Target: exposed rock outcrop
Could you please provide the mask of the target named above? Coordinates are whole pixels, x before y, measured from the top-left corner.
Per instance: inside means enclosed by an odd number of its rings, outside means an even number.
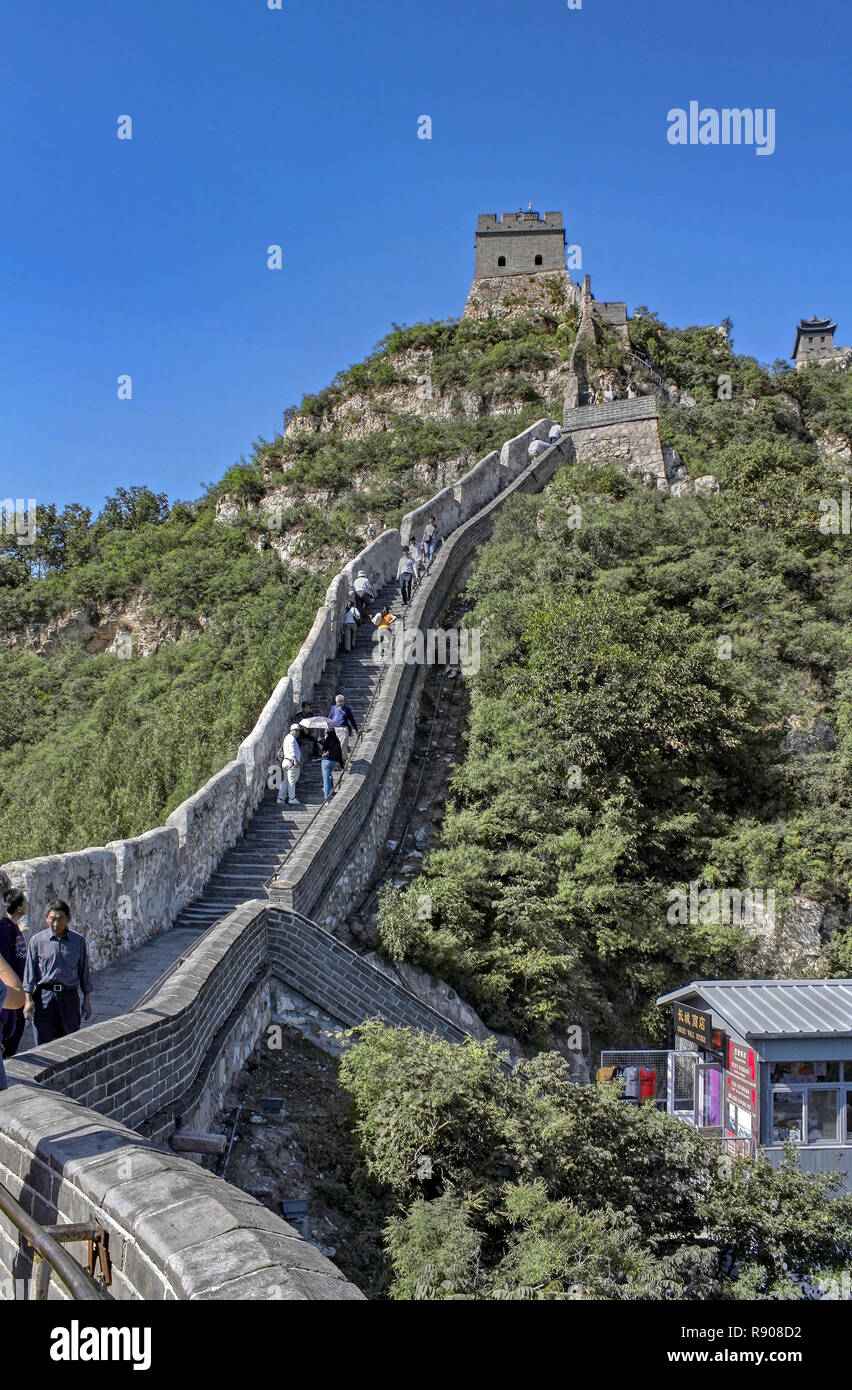
[[[41,623],[32,623],[20,630],[11,630],[3,634],[7,645],[26,649],[39,654],[50,655],[65,641],[80,645],[90,655],[108,653],[125,658],[151,655],[165,645],[178,641],[187,629],[205,625],[203,617],[191,625],[180,623],[162,623],[150,611],[145,596],[139,594],[128,603],[108,605],[101,609],[83,608],[65,611]]]

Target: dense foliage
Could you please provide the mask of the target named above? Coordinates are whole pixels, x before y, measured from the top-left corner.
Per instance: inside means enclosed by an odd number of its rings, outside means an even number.
[[[694,1299],[799,1298],[816,1288],[840,1287],[852,1268],[852,1197],[836,1198],[832,1180],[804,1175],[791,1155],[779,1171],[764,1162],[730,1161],[702,1134],[651,1107],[623,1104],[615,1088],[572,1085],[565,1062],[555,1053],[542,1053],[509,1072],[489,1044],[456,1045],[373,1022],[356,1031],[360,1040],[340,1061],[340,1080],[355,1100],[355,1125],[369,1173],[397,1202],[385,1234],[393,1273],[391,1296],[398,1299]]]
[[[385,893],[380,929],[385,949],[448,978],[492,1026],[541,1042],[563,1023],[580,1022],[612,1042],[663,1037],[654,998],[690,978],[766,972],[769,937],[729,921],[669,921],[670,894],[696,880],[703,888],[773,891],[779,910],[799,896],[824,904],[840,923],[820,968],[848,974],[852,797],[849,790],[852,675],[852,540],[820,531],[820,500],[841,498],[841,483],[818,456],[809,424],[810,407],[838,429],[852,426],[852,382],[846,375],[811,371],[779,381],[746,361],[733,401],[718,401],[700,375],[706,354],[718,371],[719,334],[697,329],[685,370],[698,404],[670,409],[668,420],[693,474],[713,469],[723,488],[717,496],[676,498],[651,490],[612,467],[564,470],[544,496],[520,499],[503,512],[470,580],[471,624],[481,628],[482,666],[474,678],[467,754],[452,783],[453,799],[440,837],[414,887]],[[807,731],[818,715],[828,734],[808,755],[794,755],[785,739],[791,718]],[[767,405],[756,430],[753,400],[759,386]],[[769,955],[769,974],[784,966]]]
[[[309,629],[322,593],[321,576],[293,577],[272,552],[257,553],[244,530],[215,524],[209,509],[176,508],[153,519],[144,507],[131,526],[103,522],[112,513],[109,502],[97,523],[70,540],[78,563],[54,564],[43,579],[0,589],[0,611],[4,625],[16,628],[66,610],[117,606],[136,593],[144,598],[146,619],[179,637],[143,659],[124,660],[113,654],[88,654],[78,640],[59,638],[44,656],[20,647],[7,648],[0,666],[0,815],[3,860],[64,851],[140,833],[155,825],[232,757]]]
[[[506,408],[517,431],[541,414],[546,405],[527,373],[557,359],[571,336],[571,315],[554,313],[479,324],[466,321],[395,328],[366,360],[341,373],[329,389],[284,413],[319,424],[330,409],[350,401],[355,420],[368,400],[382,427],[349,438],[340,424],[257,440],[250,459],[242,458],[196,503],[175,502],[143,486],[118,487],[97,516],[78,504],[39,507],[35,539],[0,537],[0,628],[17,635],[0,668],[0,860],[64,851],[139,833],[156,824],[233,756],[309,629],[336,554],[348,556],[436,490],[439,467],[463,472],[507,436]],[[122,607],[130,607],[164,639],[159,650],[139,661],[86,649],[77,635],[43,642],[49,623],[79,615],[100,624],[121,618]],[[429,347],[432,387],[447,395],[447,414],[435,420],[395,412],[381,404],[381,389],[396,384],[416,384],[419,373],[404,354]],[[296,553],[310,557],[311,568],[290,569],[268,546],[272,532],[296,534]],[[258,507],[266,494],[284,484],[293,502],[276,516]],[[232,526],[215,522],[215,506],[227,496],[243,506]],[[479,394],[476,411],[466,410],[460,392]]]

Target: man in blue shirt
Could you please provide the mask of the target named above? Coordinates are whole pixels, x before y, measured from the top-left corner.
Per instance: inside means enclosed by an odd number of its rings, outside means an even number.
[[[343,756],[345,759],[348,742],[348,736],[350,732],[358,733],[358,727],[353,714],[343,695],[338,694],[335,698],[335,702],[329,712],[328,719],[329,727],[334,729],[340,743]]]
[[[57,900],[48,907],[46,914],[48,928],[34,934],[29,940],[23,985],[26,996],[25,1016],[29,1018],[34,1012],[34,1022],[38,1044],[44,1044],[79,1030],[81,1019],[79,989],[84,993],[82,1017],[88,1019],[91,1012],[90,1000],[92,985],[86,941],[82,934],[69,930],[70,909],[65,901]]]

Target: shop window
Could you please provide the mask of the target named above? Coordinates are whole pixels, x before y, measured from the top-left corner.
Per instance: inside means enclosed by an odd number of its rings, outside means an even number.
[[[822,1089],[815,1089],[807,1094],[807,1144],[817,1144],[823,1142],[836,1143],[838,1138],[838,1104],[839,1094],[838,1090]]]
[[[841,1063],[837,1061],[800,1061],[796,1062],[777,1062],[772,1064],[770,1078],[772,1084],[783,1084],[797,1087],[801,1085],[835,1083],[841,1080]]]
[[[801,1144],[804,1131],[804,1091],[778,1090],[774,1091],[772,1097],[772,1138],[774,1143],[783,1143],[789,1140]]]
[[[844,1138],[846,1143],[852,1144],[852,1090],[846,1091],[845,1116],[845,1133]]]

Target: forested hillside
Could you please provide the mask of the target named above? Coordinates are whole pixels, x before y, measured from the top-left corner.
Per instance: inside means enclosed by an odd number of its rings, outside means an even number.
[[[538,316],[509,315],[495,323],[448,322],[395,329],[365,361],[341,373],[327,390],[284,412],[285,429],[273,441],[261,440],[197,501],[175,503],[143,486],[119,487],[96,517],[81,505],[39,507],[35,543],[0,536],[0,629],[6,637],[0,676],[0,861],[98,845],[152,828],[233,756],[310,629],[327,583],[343,561],[514,432],[561,402],[548,396],[549,371],[558,370],[573,332],[573,310],[555,307]],[[428,400],[423,397],[423,371],[429,372]]]
[[[678,888],[772,890],[787,935],[804,915],[822,923],[809,971],[852,974],[848,878],[852,851],[852,541],[847,533],[824,534],[827,498],[841,506],[845,475],[829,465],[824,446],[852,429],[852,379],[826,370],[778,375],[735,362],[733,400],[717,400],[713,330],[673,334],[645,316],[630,331],[697,398],[694,408],[667,407],[662,430],[694,474],[713,470],[722,488],[715,496],[672,497],[608,467],[563,469],[544,495],[519,499],[504,511],[469,583],[470,623],[482,629],[482,668],[473,679],[467,754],[455,777],[443,834],[414,886],[386,892],[379,929],[386,949],[451,981],[492,1026],[542,1044],[564,1025],[581,1020],[608,1044],[664,1037],[654,997],[690,978],[802,973],[801,955],[780,937],[709,918],[672,923],[668,909]]]

